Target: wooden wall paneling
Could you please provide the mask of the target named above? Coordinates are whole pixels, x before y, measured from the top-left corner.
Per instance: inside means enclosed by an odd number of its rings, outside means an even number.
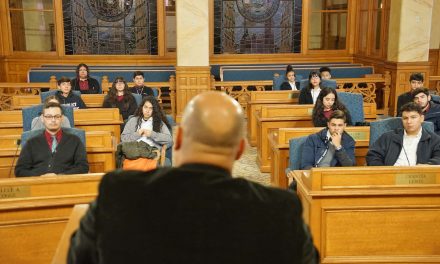
[[[62,1],[55,1],[53,2],[54,6],[54,16],[56,40],[56,51],[58,56],[64,56],[65,52],[64,30]]]
[[[423,74],[426,81],[429,77],[429,62],[415,62],[399,63],[387,61],[385,67],[391,74],[391,86],[389,108],[389,116],[395,116],[397,111],[397,97],[401,94],[410,90],[409,78],[412,73],[419,72]]]
[[[166,14],[164,4],[164,0],[158,0],[157,3],[157,27],[158,41],[158,56],[164,56],[166,52],[167,48],[166,41]]]
[[[431,76],[436,76],[440,75],[439,69],[440,61],[439,54],[440,56],[440,49],[430,49],[429,52],[429,72]],[[429,87],[431,89],[435,89],[436,87],[436,81],[433,81],[429,82],[425,81],[425,86]]]
[[[186,105],[193,97],[202,92],[211,90],[211,85],[210,66],[177,66],[176,69],[176,119],[177,123],[179,123],[184,109]]]

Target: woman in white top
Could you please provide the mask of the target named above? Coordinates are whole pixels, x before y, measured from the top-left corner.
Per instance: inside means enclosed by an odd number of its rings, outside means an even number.
[[[165,115],[156,99],[151,96],[145,97],[135,113],[135,115],[128,120],[121,135],[121,142],[139,141],[143,141],[152,146],[154,146],[160,149],[162,145],[172,145],[171,127],[167,120]]]
[[[315,104],[321,90],[321,78],[319,72],[312,71],[309,75],[309,82],[308,86],[302,89],[301,89],[299,97],[299,104]]]

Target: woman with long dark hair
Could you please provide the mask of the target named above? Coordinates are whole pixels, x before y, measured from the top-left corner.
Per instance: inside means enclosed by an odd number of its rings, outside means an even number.
[[[134,97],[129,90],[127,82],[125,81],[123,77],[116,77],[107,95],[105,96],[103,104],[103,108],[119,108],[120,113],[123,117],[124,122],[126,122],[129,116],[134,114],[137,108],[137,105]]]
[[[321,90],[321,78],[319,72],[313,71],[311,72],[310,72],[308,80],[309,80],[307,87],[301,89],[299,97],[299,104],[315,104]]]
[[[150,145],[159,148],[165,144],[169,146],[172,144],[171,127],[157,100],[152,96],[145,96],[133,117],[128,120],[121,135],[121,142],[143,141]]]
[[[335,89],[327,87],[323,87],[316,101],[315,105],[313,109],[312,116],[313,123],[315,127],[326,127],[328,122],[329,118],[334,111],[339,110],[343,111],[345,113],[346,119],[347,124],[351,124],[351,118],[350,114],[348,110],[343,103],[341,103],[338,99],[337,93]]]
[[[81,92],[83,94],[97,94],[101,93],[102,89],[101,91],[99,83],[96,79],[90,77],[89,73],[89,68],[86,64],[82,63],[81,63],[77,66],[76,71],[76,78],[72,79],[71,82],[72,90],[77,90]]]

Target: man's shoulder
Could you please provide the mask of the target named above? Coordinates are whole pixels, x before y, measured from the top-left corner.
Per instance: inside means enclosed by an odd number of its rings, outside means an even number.
[[[257,183],[241,178],[234,178],[225,176],[214,172],[175,167],[173,168],[170,167],[166,168],[159,168],[148,172],[136,171],[130,171],[116,170],[105,175],[102,180],[102,188],[109,189],[115,189],[140,188],[146,190],[157,191],[165,187],[167,191],[174,190],[182,190],[186,188],[191,188],[197,191],[202,191],[203,188],[215,190],[222,193],[226,193],[230,195],[234,194],[243,199],[254,199],[257,197],[261,198],[266,202],[270,201],[275,202],[286,201],[295,203],[299,201],[295,193],[277,188],[267,187]]]

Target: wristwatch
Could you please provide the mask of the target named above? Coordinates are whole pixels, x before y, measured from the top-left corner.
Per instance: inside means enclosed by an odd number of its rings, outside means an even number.
[[[342,145],[338,146],[340,147],[335,147],[336,152],[337,151],[340,151],[342,149]]]

